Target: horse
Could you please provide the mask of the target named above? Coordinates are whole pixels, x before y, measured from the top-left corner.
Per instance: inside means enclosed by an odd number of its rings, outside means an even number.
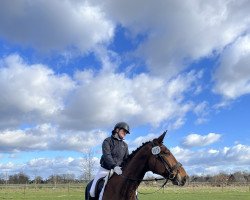
[[[176,159],[167,147],[163,145],[163,140],[165,136],[166,132],[164,132],[161,136],[143,144],[130,154],[127,159],[124,160],[121,166],[123,172],[120,176],[114,173],[108,181],[105,187],[102,200],[136,200],[136,191],[138,187],[143,180],[144,175],[147,171],[151,171],[156,174],[163,176],[166,180],[171,180],[174,185],[183,186],[186,182],[188,176],[186,172],[181,163],[176,160]],[[91,186],[91,182],[86,186],[85,195],[85,200],[93,199],[89,194],[89,190]]]

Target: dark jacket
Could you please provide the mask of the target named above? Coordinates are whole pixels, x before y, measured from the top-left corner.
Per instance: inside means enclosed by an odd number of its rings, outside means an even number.
[[[100,163],[102,167],[109,170],[112,169],[116,166],[120,166],[124,159],[127,158],[128,154],[129,154],[128,149],[128,145],[122,140],[120,140],[113,135],[112,136],[107,138],[103,141],[102,148],[102,152],[103,154],[101,158]]]

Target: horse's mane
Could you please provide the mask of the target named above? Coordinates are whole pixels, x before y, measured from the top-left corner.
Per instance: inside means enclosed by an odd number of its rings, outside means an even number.
[[[148,142],[142,143],[142,145],[136,149],[137,150],[132,151],[132,153],[128,155],[128,157],[122,162],[121,167],[124,168],[130,161],[137,153],[140,149],[149,143],[151,142],[149,140]]]

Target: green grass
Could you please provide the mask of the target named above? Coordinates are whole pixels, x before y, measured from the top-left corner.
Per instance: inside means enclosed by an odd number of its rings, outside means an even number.
[[[140,194],[139,195],[139,199],[144,200],[154,200],[152,199],[161,200],[165,199],[174,200],[249,200],[250,198],[250,192],[248,187],[238,187],[232,188],[234,187],[227,188],[209,187],[203,188],[205,187],[198,187],[194,188],[190,187],[179,188],[175,187],[173,188],[171,187],[153,194],[144,195]],[[156,190],[154,189],[142,189],[142,187],[139,191],[143,193],[144,192],[152,192]]]
[[[142,195],[144,194],[139,194],[139,200],[163,200],[167,199],[172,200],[250,200],[250,186],[232,187],[202,187],[169,187],[152,194]],[[58,200],[84,200],[84,189],[83,185],[59,185],[56,187],[44,185],[36,187],[30,185],[26,186],[17,186],[19,185],[5,187],[0,185],[0,200]],[[140,193],[150,193],[155,191],[159,188],[155,187],[140,187],[139,190]]]
[[[16,186],[4,188],[0,189],[0,199],[12,200],[54,200],[58,199],[63,200],[83,200],[84,198],[84,191],[83,186],[79,186],[75,187],[75,186],[64,185],[64,186],[61,185],[57,187],[49,187],[43,186],[38,188],[32,187],[32,188],[24,186],[18,187]]]

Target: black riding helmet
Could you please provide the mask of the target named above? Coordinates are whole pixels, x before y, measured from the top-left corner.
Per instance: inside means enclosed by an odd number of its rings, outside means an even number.
[[[123,129],[127,131],[128,134],[130,134],[130,130],[129,125],[125,122],[120,122],[116,124],[114,128],[114,131],[117,127],[119,129]]]

